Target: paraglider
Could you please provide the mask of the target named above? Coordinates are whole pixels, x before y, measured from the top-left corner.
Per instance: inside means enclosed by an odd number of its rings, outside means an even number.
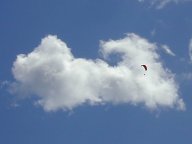
[[[145,71],[147,71],[147,66],[145,65],[140,65],[144,67]]]
[[[145,71],[147,71],[147,66],[146,65],[142,65],[140,66],[144,67]],[[145,75],[145,74],[144,73],[144,75]]]

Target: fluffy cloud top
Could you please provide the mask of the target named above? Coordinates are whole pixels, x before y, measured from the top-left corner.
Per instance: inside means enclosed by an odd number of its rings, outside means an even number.
[[[120,104],[127,103],[135,105],[142,104],[148,108],[153,110],[162,107],[177,108],[183,110],[185,106],[181,98],[179,98],[178,91],[178,87],[174,79],[174,75],[167,69],[162,66],[159,56],[156,52],[157,48],[155,44],[150,43],[145,39],[133,34],[128,34],[125,38],[117,40],[101,41],[100,46],[101,47],[100,52],[104,55],[104,60],[100,59],[92,60],[91,59],[79,58],[74,57],[67,45],[55,36],[50,35],[44,38],[39,46],[35,48],[32,52],[26,55],[22,54],[18,55],[15,61],[12,69],[15,81],[11,89],[15,92],[38,97],[37,98],[36,104],[40,105],[47,111],[54,111],[60,109],[72,109],[85,103],[90,105],[110,103],[115,104]],[[115,66],[111,66],[107,62],[112,53],[120,55],[121,59]],[[146,73],[140,64],[145,64],[149,67]]]
[[[188,2],[192,1],[192,0],[137,0],[140,2],[149,2],[151,6],[153,6],[157,8],[158,9],[162,9],[163,8],[170,3],[177,3],[175,4],[182,2]]]

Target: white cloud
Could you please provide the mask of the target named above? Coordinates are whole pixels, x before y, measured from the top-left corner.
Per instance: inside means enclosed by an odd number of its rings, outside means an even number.
[[[192,63],[192,40],[191,38],[189,45],[189,54],[190,60]]]
[[[27,55],[23,54],[18,55],[12,69],[14,77],[17,81],[12,84],[12,91],[16,93],[26,94],[37,97],[36,104],[40,105],[47,111],[55,111],[59,109],[72,109],[85,103],[90,105],[110,103],[115,104],[121,104],[126,103],[136,105],[143,104],[148,108],[153,110],[162,107],[173,108],[177,108],[184,111],[185,106],[183,101],[178,94],[178,86],[174,79],[174,75],[167,69],[162,66],[159,56],[156,52],[157,48],[155,44],[149,43],[146,39],[142,38],[135,34],[128,34],[125,38],[117,40],[101,41],[100,45],[101,47],[100,51],[106,59],[104,60],[98,59],[94,60],[82,58],[75,58],[66,44],[55,36],[50,35],[44,38],[39,46]],[[107,63],[107,59],[112,53],[121,55],[122,60],[118,62],[116,66],[111,66]],[[145,64],[149,67],[146,73],[140,64]]]
[[[161,47],[165,52],[167,54],[173,56],[175,56],[175,52],[174,54],[171,49],[166,45],[161,45]]]
[[[150,3],[150,5],[158,9],[162,9],[163,8],[167,5],[171,3],[175,3],[178,4],[176,3],[187,2],[191,2],[192,0],[138,0],[139,2],[143,2]]]

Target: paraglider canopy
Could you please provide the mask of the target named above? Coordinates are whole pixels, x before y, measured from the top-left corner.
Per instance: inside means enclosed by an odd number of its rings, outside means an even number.
[[[140,66],[144,67],[145,71],[147,71],[147,66],[146,65],[142,65]]]

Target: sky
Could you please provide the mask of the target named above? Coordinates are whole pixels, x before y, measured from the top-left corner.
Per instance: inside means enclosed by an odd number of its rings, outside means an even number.
[[[83,0],[79,1],[71,0],[37,0],[29,1],[19,0],[15,1],[7,0],[0,0],[0,143],[33,144],[61,144],[65,143],[74,144],[84,144],[88,143],[97,144],[125,144],[129,143],[144,144],[172,144],[191,144],[192,138],[192,95],[191,91],[192,75],[192,0],[96,0]],[[146,70],[141,65],[147,65]]]

